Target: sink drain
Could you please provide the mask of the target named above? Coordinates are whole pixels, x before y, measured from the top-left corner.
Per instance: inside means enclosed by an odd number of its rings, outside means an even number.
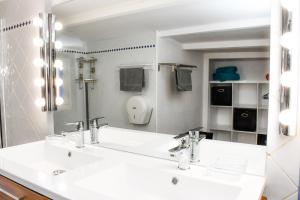
[[[54,176],[59,175],[66,172],[65,170],[54,170],[52,173]]]
[[[171,182],[172,182],[173,185],[176,185],[178,182],[178,178],[177,177],[173,177]]]

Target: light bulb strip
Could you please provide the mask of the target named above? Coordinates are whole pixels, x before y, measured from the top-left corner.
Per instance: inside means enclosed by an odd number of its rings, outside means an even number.
[[[293,41],[292,35],[293,37],[293,28],[292,13],[290,9],[282,8],[282,34],[280,42],[282,47],[281,50],[281,76],[280,80],[281,84],[280,95],[280,109],[279,118],[280,134],[288,136],[293,134],[295,125],[296,125],[293,119],[295,117],[293,114],[293,109],[291,103],[291,99],[294,98],[293,94],[295,84],[293,67],[292,65]]]
[[[46,80],[46,76],[47,76],[45,68],[46,62],[46,53],[47,55],[46,48],[46,44],[44,41],[42,46],[40,46],[40,57],[38,60],[39,65],[41,72],[41,77],[44,81],[44,85],[42,86],[41,87],[41,91],[42,97],[40,98],[44,100],[43,101],[44,103],[40,105],[42,107],[42,111],[46,111],[47,99],[47,88],[48,84]],[[36,24],[39,28],[39,38],[40,38],[44,39],[46,35],[45,26],[45,19],[44,14],[40,13],[38,19],[36,19]],[[41,100],[38,100],[37,102],[41,102]]]
[[[40,47],[40,57],[35,63],[41,67],[41,77],[44,81],[44,85],[40,84],[42,96],[38,101],[41,107],[42,107],[42,111],[53,111],[57,110],[57,106],[56,101],[59,94],[59,87],[57,87],[55,81],[57,77],[58,72],[56,71],[55,64],[56,57],[55,42],[56,44],[55,37],[55,16],[50,13],[46,14],[40,13],[39,18],[35,20],[39,28],[39,38],[35,39],[35,44]],[[45,99],[45,103],[43,105],[41,99]]]

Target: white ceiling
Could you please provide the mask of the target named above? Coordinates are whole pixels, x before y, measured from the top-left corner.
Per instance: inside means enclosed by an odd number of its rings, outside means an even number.
[[[110,18],[120,16],[141,12],[158,8],[180,4],[184,4],[186,2],[195,1],[193,0],[52,0],[52,10],[64,23],[69,25],[73,25],[96,21]]]
[[[260,39],[267,39],[269,38],[269,34],[270,28],[268,27],[257,27],[253,28],[238,30],[230,30],[214,32],[208,32],[198,33],[183,35],[169,36],[172,38],[181,43],[192,43],[199,42],[220,41],[224,41],[239,40]]]
[[[79,36],[82,40],[87,41],[104,40],[151,30],[154,31],[160,31],[195,26],[240,20],[259,19],[270,19],[270,4],[271,0],[163,0],[91,0],[55,0],[58,1],[67,1],[53,7],[53,11],[57,16],[66,26],[65,33],[69,33]],[[215,33],[192,35],[187,37],[177,36],[173,38],[181,42],[193,42],[206,41],[218,37],[226,39],[263,38],[268,37],[268,27],[255,29],[246,29],[239,33],[227,31],[226,33]],[[155,4],[146,4],[150,2],[157,2]],[[122,10],[122,6],[126,7],[126,11]],[[165,4],[159,4],[159,2],[165,2]],[[129,12],[131,8],[135,12]],[[94,14],[99,12],[99,16]],[[107,13],[102,16],[101,13]],[[150,9],[146,9],[148,5]]]

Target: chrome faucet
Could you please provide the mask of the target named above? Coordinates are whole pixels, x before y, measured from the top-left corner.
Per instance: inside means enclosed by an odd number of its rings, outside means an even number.
[[[171,156],[173,157],[177,157],[178,161],[178,168],[184,170],[189,169],[189,163],[192,162],[192,163],[199,162],[199,153],[200,141],[206,137],[204,135],[200,135],[199,131],[189,131],[189,134],[186,133],[178,135],[173,139],[181,139],[180,142],[179,146],[173,148],[169,150]]]
[[[199,131],[189,131],[190,150],[190,162],[195,163],[200,161],[199,157],[200,153],[200,146],[199,144],[201,140],[205,138],[205,136],[204,135],[200,135]]]
[[[90,127],[91,144],[98,144],[99,142],[98,134],[99,130],[99,128],[103,126],[108,125],[108,123],[98,124],[100,123],[98,123],[100,119],[104,119],[104,117],[96,117],[98,118],[91,119],[90,121],[90,125],[91,129]]]
[[[84,122],[82,121],[76,121],[78,122],[70,123],[66,123],[64,124],[69,126],[71,125],[75,125],[76,127],[76,131],[79,132],[80,137],[79,140],[76,140],[76,147],[79,148],[83,148],[84,146]]]
[[[170,154],[170,156],[175,157],[178,159],[178,168],[182,170],[186,170],[190,168],[189,164],[190,160],[189,155],[189,136],[188,138],[186,134],[185,136],[179,137],[181,140],[180,139],[180,144],[176,147],[173,148],[169,150]],[[176,139],[178,139],[177,137]]]

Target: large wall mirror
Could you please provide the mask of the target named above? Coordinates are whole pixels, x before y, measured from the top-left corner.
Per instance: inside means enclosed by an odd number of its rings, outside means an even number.
[[[266,145],[267,135],[269,91],[269,75],[270,1],[242,1],[238,2],[230,0],[222,1],[150,1],[140,2],[139,8],[132,7],[129,1],[92,1],[86,2],[74,0],[53,4],[52,11],[56,18],[64,24],[63,30],[57,33],[57,39],[63,43],[63,47],[57,51],[57,58],[63,61],[63,69],[59,75],[63,82],[64,86],[62,91],[64,102],[54,114],[54,133],[72,131],[74,127],[65,126],[66,122],[84,121],[87,131],[91,119],[101,117],[99,123],[110,127],[176,135],[193,130],[200,130],[210,139],[258,145]]]

